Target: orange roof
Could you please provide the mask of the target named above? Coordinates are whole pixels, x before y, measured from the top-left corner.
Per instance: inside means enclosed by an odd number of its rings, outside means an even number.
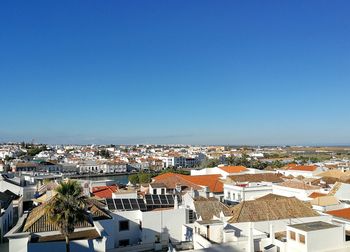
[[[336,217],[339,217],[345,219],[349,219],[350,221],[350,208],[343,208],[345,209],[334,210],[326,212],[327,213]]]
[[[112,185],[110,186],[97,186],[92,188],[92,193],[96,196],[100,198],[112,198],[112,193],[117,192],[118,188],[116,185]]]
[[[291,170],[306,171],[313,171],[317,169],[317,166],[313,165],[292,165],[294,166],[290,166],[286,169]]]
[[[224,171],[228,173],[237,173],[245,171],[247,171],[247,168],[243,166],[220,166],[222,167],[217,167]]]
[[[217,174],[212,174],[214,175],[206,175],[190,176],[186,176],[186,178],[185,179],[192,182],[193,183],[203,186],[208,186],[211,192],[223,192],[223,184],[220,180],[221,175]]]
[[[182,175],[169,172],[170,173],[165,173],[157,176],[153,178],[155,181],[156,182],[165,184],[166,188],[171,189],[175,189],[177,185],[180,185],[188,188],[192,188],[196,190],[201,189],[201,187],[200,186],[189,181],[183,178],[182,176],[186,176],[187,175]]]
[[[201,186],[208,186],[210,191],[216,193],[223,192],[223,184],[220,180],[221,175],[217,174],[211,175],[202,175],[192,176],[172,173],[168,172],[170,173],[165,173],[154,177],[155,182],[160,182],[164,183],[167,187],[168,188],[175,188],[177,183],[178,184],[188,187],[189,188],[197,189],[201,189]]]
[[[316,198],[328,195],[326,194],[317,192],[313,192],[307,197],[315,199]]]

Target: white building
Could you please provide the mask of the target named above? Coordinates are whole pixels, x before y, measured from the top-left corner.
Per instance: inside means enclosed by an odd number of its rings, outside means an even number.
[[[78,168],[80,173],[111,173],[126,172],[127,168],[126,164],[122,164],[111,162],[104,162],[90,161],[86,161],[78,164],[77,167]]]
[[[253,173],[253,171],[251,171],[256,169],[249,169],[243,166],[229,166],[219,165],[221,166],[210,168],[205,168],[198,170],[191,170],[191,176],[202,175],[207,175],[220,174],[223,179],[226,179],[227,176],[240,174]]]
[[[60,232],[52,225],[48,221],[48,217],[46,212],[43,208],[47,205],[43,204],[33,209],[29,214],[24,214],[17,223],[5,236],[9,241],[9,252],[29,252],[33,251],[38,252],[47,252],[45,251],[59,252],[65,250],[65,243],[64,238]],[[97,205],[92,204],[92,207],[89,208],[90,214],[89,218],[79,224],[75,228],[74,233],[70,235],[71,239],[71,251],[92,252],[92,251],[103,252],[107,251],[107,242],[113,242],[114,238],[105,232],[101,224],[105,221],[109,221],[111,218],[105,211],[100,209]]]
[[[13,224],[14,213],[13,212],[13,196],[10,192],[6,191],[8,192],[0,192],[0,242],[3,242],[3,236],[9,231]]]
[[[311,252],[334,251],[350,251],[350,242],[345,242],[345,231],[343,226],[340,226],[321,221],[312,222],[290,225],[287,226],[287,234],[286,251],[301,252]]]
[[[8,190],[19,196],[23,196],[23,202],[31,201],[34,197],[34,193],[35,194],[37,190],[37,186],[28,183],[18,178],[15,178],[11,179],[4,176],[0,176],[0,191],[4,192],[4,191]]]
[[[123,247],[128,246],[128,251],[137,251],[167,248],[169,244],[169,239],[175,244],[185,240],[182,227],[189,222],[189,209],[173,208],[165,208],[154,211],[128,210],[130,211],[112,211],[111,215],[114,218],[110,222],[102,224],[108,234],[115,237],[114,244],[108,244],[114,247],[116,252],[119,251],[125,251]]]
[[[262,173],[260,174],[249,174],[229,176],[224,183],[224,201],[229,204],[236,203],[242,201],[249,200],[253,200],[268,194],[272,193],[272,185],[279,182],[283,181],[279,175],[271,173]]]
[[[173,167],[191,167],[195,166],[198,162],[198,160],[194,158],[190,157],[178,156],[167,156],[163,157],[160,157],[160,158],[163,162],[163,166],[164,168]]]
[[[168,194],[169,192],[169,191],[164,183],[159,183],[153,182],[155,183],[151,183],[149,184],[149,188],[148,190],[149,194],[159,194],[157,195],[164,194]]]
[[[261,197],[270,193],[272,193],[272,183],[270,182],[264,182],[256,183],[258,182],[253,182],[251,183],[229,184],[224,184],[224,201],[230,204],[233,203],[249,200],[253,200],[257,198]]]
[[[278,184],[273,184],[272,186],[272,190],[273,194],[275,194],[288,197],[295,197],[301,200],[305,201],[309,200],[309,195],[314,192],[321,192],[321,187],[317,186],[310,185],[302,181],[293,179],[294,180],[288,180]]]
[[[302,165],[290,164],[288,165],[287,165],[286,169],[278,169],[277,172],[283,174],[284,176],[288,176],[291,175],[295,177],[302,176],[306,178],[309,178],[314,177],[318,174],[320,173],[329,170],[325,167],[324,167],[313,165]]]
[[[290,198],[274,195],[268,195],[255,200],[243,202],[230,209],[232,216],[226,221],[219,218],[213,218],[212,220],[200,221],[195,221],[195,229],[193,239],[195,249],[202,249],[209,248],[215,251],[226,251],[219,248],[223,247],[228,251],[267,251],[294,252],[295,246],[288,244],[287,233],[288,226],[292,225],[318,221],[331,222],[332,216],[320,215],[303,202],[295,198]],[[344,240],[345,234],[344,232],[339,237]],[[343,249],[347,245],[342,243]],[[339,248],[338,245],[333,248]]]

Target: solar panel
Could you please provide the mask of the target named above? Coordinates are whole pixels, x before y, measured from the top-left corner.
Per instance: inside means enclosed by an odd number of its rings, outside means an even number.
[[[139,206],[139,209],[142,211],[146,211],[147,209],[144,201],[142,200],[144,199],[137,199],[137,202]]]
[[[120,210],[124,210],[124,207],[122,203],[121,199],[115,199],[114,201],[117,209]]]
[[[159,195],[160,201],[162,205],[169,205],[168,201],[167,200],[165,195]]]
[[[124,206],[124,210],[131,210],[132,209],[129,199],[122,199],[123,204]]]
[[[158,205],[162,204],[161,203],[158,195],[152,195],[153,197],[152,196],[154,204]]]
[[[114,204],[113,199],[108,199],[110,198],[106,199],[106,202],[109,210],[115,210],[116,208]]]
[[[166,195],[166,197],[168,201],[169,205],[174,205],[174,196],[172,195]]]
[[[152,195],[145,195],[146,203],[146,204],[151,205],[153,205],[154,204],[152,199]]]
[[[133,210],[137,210],[140,209],[139,205],[137,201],[137,199],[130,199],[131,206]]]

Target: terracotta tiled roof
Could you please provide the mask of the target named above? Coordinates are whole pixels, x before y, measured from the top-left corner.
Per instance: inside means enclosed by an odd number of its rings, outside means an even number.
[[[318,174],[317,175],[317,176],[324,177],[330,177],[339,179],[340,178],[345,175],[346,175],[345,172],[344,172],[340,170],[327,170],[329,171],[322,172]]]
[[[334,216],[337,217],[350,220],[350,208],[343,208],[345,209],[334,210],[326,212],[326,213]]]
[[[295,218],[311,217],[320,215],[310,207],[312,206],[299,200],[294,197],[289,198],[280,196],[276,197],[271,196],[267,198],[260,198],[255,200],[249,201],[244,201],[233,207],[230,210],[232,214],[232,218],[228,220],[229,223],[252,222],[275,220]]]
[[[316,198],[327,195],[322,193],[317,192],[313,192],[307,197],[312,198],[314,198],[312,199]]]
[[[257,200],[274,200],[287,198],[284,196],[270,193],[268,194],[263,196],[256,199]]]
[[[247,171],[247,168],[243,166],[219,166],[221,167],[217,167],[224,171],[228,173],[237,173]]]
[[[310,181],[312,185],[317,185],[323,187],[327,187],[331,184],[335,184],[336,182],[340,181],[339,179],[332,177],[322,177],[322,178],[311,180],[313,181]],[[305,183],[306,182],[305,180],[307,179],[304,179]]]
[[[152,188],[163,188],[167,186],[163,183],[152,183],[150,184]]]
[[[299,164],[294,163],[290,163],[286,165],[280,168],[280,169],[285,170],[287,170],[294,167],[298,165]]]
[[[160,175],[153,178],[155,182],[165,184],[167,188],[172,189],[176,188],[176,185],[180,185],[189,188],[198,189],[196,190],[203,188],[200,186],[208,186],[210,191],[215,193],[222,192],[223,192],[223,184],[220,180],[221,175],[217,174],[211,175],[203,175],[193,176],[171,173],[166,173]]]
[[[223,192],[223,184],[220,180],[221,175],[220,175],[214,174],[216,175],[206,175],[192,176],[188,176],[184,175],[186,180],[190,181],[193,183],[203,186],[208,186],[211,192],[217,193],[222,192]]]
[[[293,179],[294,180],[288,180],[278,184],[280,186],[293,188],[297,189],[306,190],[317,190],[321,188],[318,186],[310,185],[302,181]]]
[[[20,162],[16,164],[16,167],[37,167],[38,165],[39,164],[28,162]]]
[[[162,174],[153,178],[156,183],[162,183],[169,189],[174,189],[178,186],[176,185],[180,185],[183,187],[187,187],[188,189],[192,188],[196,190],[198,190],[202,189],[202,187],[183,178],[180,174],[170,173],[164,173],[166,174]]]
[[[225,216],[230,216],[230,214],[229,207],[222,203],[217,200],[207,200],[199,199],[201,200],[196,200],[194,201],[194,205],[196,210],[196,214],[204,220],[210,220],[215,216],[219,218],[222,211]]]
[[[59,230],[58,226],[50,222],[48,213],[46,213],[46,209],[47,203],[39,206],[33,209],[29,214],[26,220],[25,224],[23,228],[23,232],[29,232],[33,233],[40,232],[57,231]],[[79,223],[74,227],[76,228],[91,227],[94,226],[87,220],[84,221]]]
[[[28,215],[23,228],[23,232],[28,232],[35,233],[40,232],[57,231],[59,230],[58,226],[50,222],[48,214],[46,211],[46,206],[51,202],[49,201],[42,204],[32,210]],[[106,211],[102,209],[103,205],[102,203],[92,198],[89,198],[85,200],[87,207],[91,214],[91,218],[94,220],[112,218]],[[85,220],[77,224],[75,227],[76,228],[92,227],[93,225],[87,217]]]
[[[288,170],[306,171],[313,171],[317,169],[317,166],[313,165],[293,165],[295,166],[288,167]]]
[[[97,197],[102,198],[112,198],[112,195],[115,191],[116,193],[118,189],[117,185],[113,185],[109,186],[97,186],[92,188],[92,194]]]

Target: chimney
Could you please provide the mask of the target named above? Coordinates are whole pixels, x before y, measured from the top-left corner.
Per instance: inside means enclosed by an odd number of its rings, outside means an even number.
[[[254,252],[254,244],[253,229],[253,224],[251,221],[249,224],[248,242],[247,251],[250,252]]]
[[[175,195],[174,202],[174,209],[178,209],[179,208],[178,203],[178,197],[179,196]]]
[[[177,183],[175,188],[177,192],[181,192],[181,184]]]
[[[208,186],[205,186],[204,189],[205,195],[207,199],[209,196],[210,191]]]
[[[271,244],[274,244],[275,236],[274,228],[273,224],[270,224],[270,228],[269,226],[270,232],[269,230],[270,234]]]

